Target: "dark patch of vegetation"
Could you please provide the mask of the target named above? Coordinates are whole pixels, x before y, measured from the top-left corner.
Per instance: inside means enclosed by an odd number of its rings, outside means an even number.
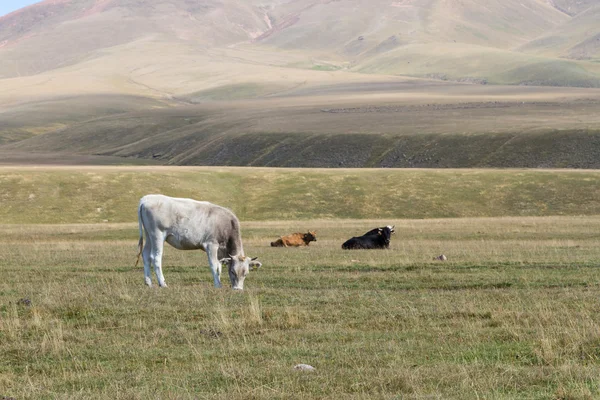
[[[53,158],[42,154],[55,154],[54,162],[61,163],[75,162],[67,156],[107,157],[107,164],[120,160],[124,163],[158,163],[178,165],[356,168],[571,168],[600,169],[600,131],[585,120],[595,121],[600,110],[600,103],[592,99],[563,102],[551,101],[481,101],[422,104],[407,104],[376,102],[345,105],[298,107],[292,96],[275,105],[267,100],[258,100],[254,105],[230,103],[222,108],[206,105],[198,105],[131,112],[80,122],[67,122],[68,126],[26,139],[20,136],[12,137],[7,130],[2,138],[16,142],[0,145],[0,153],[5,160],[19,162],[26,154],[42,163],[50,162]],[[61,121],[46,116],[35,121],[36,129],[58,125]]]

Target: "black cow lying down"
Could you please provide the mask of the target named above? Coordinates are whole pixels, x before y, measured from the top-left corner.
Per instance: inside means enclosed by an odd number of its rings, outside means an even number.
[[[394,231],[394,226],[387,226],[380,228],[376,228],[359,237],[353,237],[342,244],[342,249],[385,249],[389,247],[391,236]]]

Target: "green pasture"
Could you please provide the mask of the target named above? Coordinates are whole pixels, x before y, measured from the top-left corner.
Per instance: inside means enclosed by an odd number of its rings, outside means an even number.
[[[585,215],[600,215],[600,171],[518,170],[413,170],[383,169],[323,170],[247,168],[176,168],[152,167],[10,168],[0,168],[0,222],[11,224],[129,222],[137,221],[137,205],[141,196],[150,193],[160,193],[176,197],[187,197],[209,201],[231,208],[241,220],[255,220],[413,218]]]

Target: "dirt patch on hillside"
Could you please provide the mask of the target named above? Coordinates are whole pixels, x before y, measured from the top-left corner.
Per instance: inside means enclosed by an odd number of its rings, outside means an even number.
[[[539,107],[560,107],[562,103],[554,102],[525,101],[517,102],[504,102],[494,101],[492,102],[477,102],[445,104],[428,104],[400,106],[368,106],[358,107],[336,108],[325,108],[321,109],[322,112],[335,113],[391,113],[400,112],[437,111],[459,110],[478,109],[491,109],[522,108],[534,106]],[[585,105],[599,105],[600,101],[586,101]]]

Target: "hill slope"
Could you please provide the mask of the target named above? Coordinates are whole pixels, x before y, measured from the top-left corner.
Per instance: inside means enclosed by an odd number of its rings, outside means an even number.
[[[261,100],[217,102],[119,113],[75,123],[55,131],[0,146],[0,155],[25,152],[114,156],[123,157],[123,162],[141,159],[177,165],[216,165],[306,167],[543,167],[600,168],[600,91],[563,89],[489,87],[478,85],[427,84],[409,81],[393,84],[361,84],[297,89],[280,96]],[[352,96],[341,96],[347,90]]]
[[[70,94],[99,92],[151,96],[180,96],[229,84],[234,75],[236,82],[273,86],[281,75],[290,74],[294,83],[320,79],[304,69],[346,69],[358,72],[442,76],[448,79],[467,80],[473,77],[490,82],[517,84],[527,80],[546,83],[545,79],[531,78],[532,69],[519,69],[542,61],[525,53],[515,53],[512,49],[529,49],[535,47],[532,41],[557,32],[567,32],[575,25],[581,31],[597,29],[595,14],[591,12],[569,15],[562,10],[582,3],[563,1],[559,4],[537,0],[473,0],[458,2],[439,0],[373,0],[242,1],[236,0],[205,0],[198,2],[171,0],[158,3],[147,0],[47,0],[0,18],[0,87],[7,86],[9,91],[1,91],[0,101],[50,92]],[[547,84],[569,86],[596,86],[600,71],[596,64],[582,61],[555,64],[567,77],[573,74],[586,79],[567,79]],[[571,39],[577,41],[572,47],[575,56],[579,48],[594,45],[581,43],[584,39],[565,33]],[[544,54],[546,64],[564,54]],[[15,93],[14,86],[36,89]],[[419,71],[420,66],[428,67],[426,73]],[[467,63],[458,59],[466,54]],[[444,46],[452,50],[439,52]],[[503,73],[503,79],[495,79]]]
[[[574,16],[571,20],[555,29],[551,32],[519,48],[520,51],[547,56],[562,57],[574,59],[583,59],[600,60],[600,5],[596,5],[585,10]]]
[[[10,162],[30,152],[44,152],[44,160],[61,160],[65,155],[113,164],[120,156],[133,161],[204,165],[468,167],[482,166],[597,168],[598,96],[600,65],[597,61],[599,7],[591,1],[575,0],[256,0],[164,0],[46,0],[0,18],[0,153]],[[537,85],[588,88],[584,90],[526,88]],[[519,86],[488,88],[482,84]]]

